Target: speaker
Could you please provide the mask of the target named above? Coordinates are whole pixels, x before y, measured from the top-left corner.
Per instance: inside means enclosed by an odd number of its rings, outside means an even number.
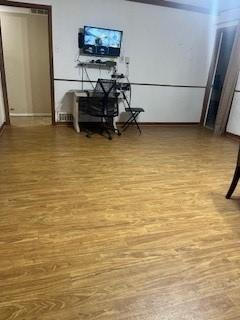
[[[78,35],[78,43],[79,49],[83,49],[84,45],[84,33],[83,32],[79,32]]]

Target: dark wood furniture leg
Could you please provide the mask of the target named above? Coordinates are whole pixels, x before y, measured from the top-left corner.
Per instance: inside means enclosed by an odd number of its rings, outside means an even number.
[[[228,192],[226,196],[226,199],[230,199],[235,190],[240,178],[240,147],[239,149],[237,163],[237,164],[234,175],[231,185]]]
[[[235,190],[237,185],[240,178],[240,166],[237,166],[236,168],[232,182],[228,192],[226,196],[226,199],[230,199]]]

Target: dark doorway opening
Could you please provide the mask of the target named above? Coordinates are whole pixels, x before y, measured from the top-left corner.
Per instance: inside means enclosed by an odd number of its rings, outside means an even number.
[[[229,27],[218,30],[217,38],[218,40],[218,50],[216,51],[215,62],[215,66],[211,86],[207,111],[205,121],[205,125],[207,128],[214,129],[216,120],[223,87],[231,55],[233,47],[235,37],[236,33],[236,27]]]

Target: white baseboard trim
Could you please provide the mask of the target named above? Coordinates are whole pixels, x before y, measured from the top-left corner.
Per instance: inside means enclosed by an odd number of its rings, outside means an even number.
[[[26,113],[28,114],[23,113],[19,114],[11,113],[10,116],[17,117],[50,117],[52,116],[51,113]]]

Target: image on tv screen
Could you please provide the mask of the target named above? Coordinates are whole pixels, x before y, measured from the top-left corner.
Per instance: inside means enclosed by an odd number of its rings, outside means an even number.
[[[122,36],[122,32],[120,31],[111,30],[98,28],[94,27],[85,27],[84,38],[84,42],[85,52],[88,53],[92,54],[109,55],[114,55],[118,56],[120,53],[121,44]]]

